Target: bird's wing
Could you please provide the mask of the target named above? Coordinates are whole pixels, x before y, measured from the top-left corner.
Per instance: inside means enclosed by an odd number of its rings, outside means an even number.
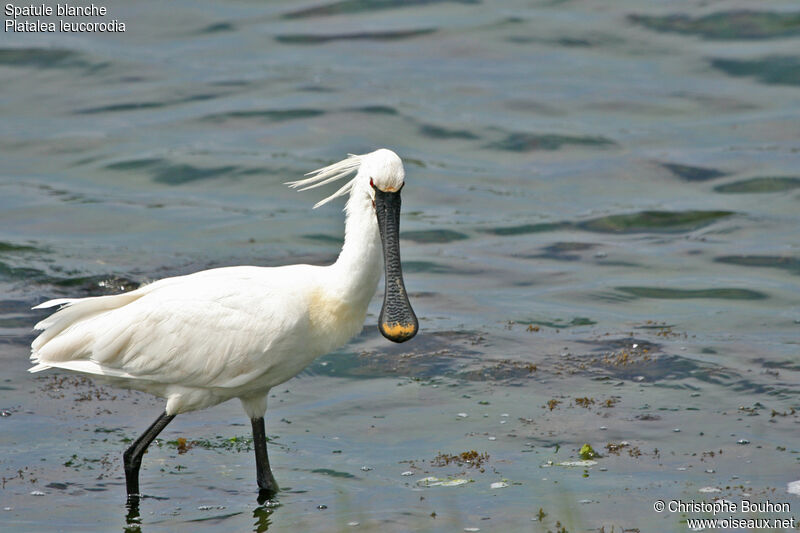
[[[36,326],[44,332],[32,344],[33,371],[53,366],[121,378],[197,387],[236,387],[269,370],[275,359],[298,348],[298,327],[307,316],[303,308],[303,296],[282,269],[263,269],[256,267],[230,267],[161,281],[126,294],[69,301],[66,306]]]

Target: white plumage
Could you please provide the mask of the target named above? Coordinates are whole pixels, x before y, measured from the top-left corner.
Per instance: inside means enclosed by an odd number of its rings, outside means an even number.
[[[45,303],[37,308],[63,304],[67,306],[35,326],[45,331],[33,342],[33,372],[55,367],[101,376],[119,384],[167,398],[166,413],[176,414],[210,406],[233,397],[249,398],[293,377],[316,357],[340,346],[361,329],[366,309],[364,299],[349,302],[352,307],[363,308],[361,313],[341,314],[323,308],[336,304],[334,269],[307,265],[295,265],[287,267],[267,268],[247,266],[220,268],[162,280],[125,294]],[[251,417],[263,415],[245,406]]]
[[[62,308],[34,326],[43,332],[32,342],[32,373],[54,367],[98,376],[117,385],[148,392],[167,399],[165,414],[170,416],[211,406],[234,397],[239,398],[251,420],[263,417],[270,388],[295,376],[316,357],[343,345],[361,329],[382,270],[381,238],[375,204],[376,196],[403,188],[404,173],[401,161],[394,152],[384,149],[361,156],[355,156],[317,171],[311,177],[289,184],[295,187],[314,188],[359,171],[343,188],[316,205],[348,193],[345,241],[337,262],[329,266],[295,265],[271,268],[244,266],[220,268],[157,281],[125,294],[77,299],[56,299],[41,304],[34,309]],[[392,339],[401,342],[409,337]]]

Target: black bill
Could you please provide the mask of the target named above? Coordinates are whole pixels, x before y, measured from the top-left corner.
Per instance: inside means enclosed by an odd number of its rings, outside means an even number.
[[[418,320],[409,302],[403,279],[399,247],[399,225],[401,201],[400,192],[383,192],[375,187],[375,205],[379,229],[383,246],[386,285],[383,304],[379,319],[379,328],[383,336],[394,342],[400,343],[409,340],[415,336],[418,330]]]

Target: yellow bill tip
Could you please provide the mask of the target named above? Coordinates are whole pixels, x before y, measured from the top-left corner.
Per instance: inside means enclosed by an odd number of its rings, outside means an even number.
[[[417,326],[413,323],[403,324],[398,323],[390,324],[385,322],[381,324],[381,330],[385,337],[395,341],[408,340],[416,334],[417,330]]]

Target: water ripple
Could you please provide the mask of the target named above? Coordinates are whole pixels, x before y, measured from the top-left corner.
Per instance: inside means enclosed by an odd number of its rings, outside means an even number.
[[[425,29],[407,30],[395,30],[333,34],[286,34],[278,35],[274,38],[279,42],[287,44],[299,44],[304,45],[311,44],[315,45],[335,41],[363,40],[382,41],[390,41],[408,39],[435,33],[437,28],[423,28]]]
[[[711,65],[731,76],[740,77],[753,77],[765,84],[782,85],[800,85],[800,56],[782,56],[768,56],[753,60],[719,59],[711,59]]]
[[[756,177],[748,179],[720,185],[716,186],[713,190],[720,193],[766,193],[783,192],[795,189],[800,187],[800,177]]]
[[[781,13],[777,12],[766,12],[747,10],[737,10],[733,11],[725,11],[694,18],[683,14],[677,14],[662,16],[630,15],[628,20],[656,31],[695,35],[708,39],[720,40],[747,39],[751,40],[789,37],[800,35],[800,13],[794,12]]]
[[[284,14],[283,18],[289,19],[304,18],[339,15],[344,14],[352,14],[366,12],[373,12],[382,10],[445,3],[475,4],[479,3],[479,0],[340,0],[340,1],[313,7],[304,8]]]
[[[617,142],[602,136],[578,136],[555,134],[511,133],[502,140],[490,143],[487,148],[518,152],[524,152],[544,150],[549,151],[558,150],[565,146],[575,146],[595,148],[605,148],[617,146]]]

